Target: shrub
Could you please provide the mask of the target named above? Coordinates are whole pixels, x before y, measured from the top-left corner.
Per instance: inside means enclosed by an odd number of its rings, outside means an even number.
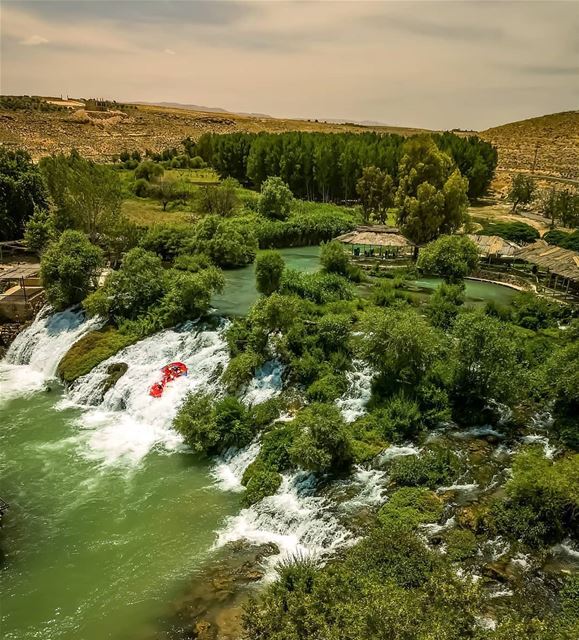
[[[261,186],[261,193],[258,205],[258,211],[264,216],[271,219],[286,220],[289,216],[293,200],[293,194],[285,182],[279,177],[272,176],[266,179]]]
[[[513,308],[512,319],[515,323],[523,327],[536,331],[539,329],[550,327],[555,327],[568,309],[555,302],[528,292],[521,292],[514,297],[512,303]]]
[[[155,225],[149,228],[147,232],[141,240],[140,246],[147,250],[158,254],[164,260],[171,260],[184,251],[185,247],[190,243],[194,233],[193,228],[189,225]]]
[[[149,197],[150,193],[150,183],[146,179],[142,178],[137,180],[136,180],[133,186],[133,192],[137,197],[141,198],[145,198]]]
[[[290,457],[294,466],[320,472],[341,469],[348,467],[352,460],[351,445],[349,435],[339,410],[334,405],[320,404],[313,404],[300,412],[294,420],[294,426],[299,432],[290,450]]]
[[[335,273],[339,275],[345,276],[348,274],[349,264],[349,258],[341,243],[337,241],[332,241],[322,245],[320,256],[320,261],[324,269],[328,273]]]
[[[251,382],[256,370],[263,362],[263,358],[251,350],[246,350],[231,359],[222,375],[222,380],[229,392],[234,393]]]
[[[274,470],[260,465],[259,467],[253,468],[250,474],[244,474],[244,483],[246,490],[243,496],[242,501],[244,506],[248,507],[263,499],[265,497],[274,494],[279,488],[282,482],[282,476]]]
[[[233,268],[250,264],[254,261],[257,250],[257,241],[251,229],[244,229],[233,220],[222,220],[215,216],[207,216],[195,225],[193,236],[187,245],[190,253],[203,253],[209,256],[216,265],[226,268]]]
[[[465,289],[464,284],[458,284],[454,285],[442,283],[435,291],[430,298],[426,310],[432,325],[443,330],[447,330],[452,327],[459,312],[465,301]]]
[[[173,423],[174,428],[183,436],[186,443],[197,453],[218,454],[231,447],[242,447],[248,445],[254,435],[248,410],[235,398],[229,396],[214,402],[210,396],[201,392],[189,394],[180,409]]]
[[[391,441],[401,441],[415,438],[423,428],[423,424],[421,412],[417,402],[407,397],[402,392],[397,394],[388,399],[380,413],[382,434],[385,439]]]
[[[148,182],[152,182],[163,177],[164,171],[162,165],[149,160],[145,160],[140,162],[140,163],[135,170],[135,177],[137,181],[144,180]]]
[[[449,485],[457,479],[463,468],[461,460],[451,450],[437,447],[429,450],[419,456],[406,456],[394,459],[390,468],[390,476],[392,481],[401,486],[425,486],[432,489],[442,485]]]
[[[543,239],[550,244],[571,250],[579,252],[579,229],[570,233],[564,232],[560,230],[551,230],[544,235]]]
[[[262,436],[259,458],[266,466],[281,472],[290,469],[292,466],[291,449],[294,439],[298,433],[299,424],[297,426],[292,422],[287,423],[279,423]]]
[[[317,332],[318,342],[328,356],[337,351],[341,351],[348,352],[349,346],[351,324],[349,318],[345,315],[330,313],[325,313],[319,320],[317,326]]]
[[[278,397],[273,397],[261,403],[252,406],[250,410],[251,414],[251,418],[256,428],[260,430],[266,427],[279,418],[284,402]]]
[[[445,536],[445,540],[447,547],[447,556],[453,561],[462,561],[475,556],[478,550],[478,546],[476,537],[474,533],[467,529],[458,529],[454,528],[447,532]]]
[[[349,300],[353,298],[353,290],[351,284],[344,278],[335,274],[328,274],[320,273],[308,274],[289,269],[285,269],[281,282],[280,292],[286,295],[294,294],[318,304],[324,304],[335,301],[342,300]]]
[[[458,283],[478,269],[479,257],[477,246],[466,236],[454,236],[442,236],[430,243],[420,251],[417,264],[418,268],[428,273],[439,275],[449,283]]]
[[[41,260],[41,276],[47,299],[55,309],[60,310],[81,302],[91,290],[95,288],[97,283],[97,274],[103,262],[103,255],[101,250],[90,242],[87,236],[79,231],[67,230],[45,250]]]
[[[105,360],[113,356],[124,348],[137,341],[137,336],[123,333],[111,327],[100,330],[92,331],[81,338],[71,347],[58,364],[57,374],[66,384],[70,384],[80,377],[89,373],[92,369]]]
[[[56,231],[54,226],[54,222],[51,213],[42,209],[36,209],[31,217],[25,222],[24,238],[27,248],[32,251],[40,255],[44,249],[48,246],[50,242],[55,240]]]
[[[553,411],[554,422],[553,427],[555,432],[567,446],[579,451],[579,429],[577,423],[577,417],[579,413],[579,342],[570,337],[570,343],[552,354],[546,363],[544,385],[549,388],[551,396],[554,398]]]
[[[320,402],[324,403],[331,402],[341,396],[347,389],[347,384],[344,376],[332,374],[328,374],[312,382],[305,393],[309,401],[316,402]]]
[[[223,217],[228,217],[234,214],[239,205],[239,200],[237,194],[238,182],[231,178],[227,178],[218,185],[208,185],[201,188],[199,195],[198,204],[200,211],[209,215],[213,215]]]
[[[183,254],[176,257],[173,263],[173,268],[181,271],[185,271],[195,273],[208,268],[212,265],[211,261],[208,256],[201,254],[193,255]]]
[[[517,221],[515,222],[497,222],[487,223],[481,233],[484,235],[496,235],[516,243],[523,244],[531,243],[539,239],[540,235],[537,229],[532,226],[522,222]]]
[[[513,461],[513,476],[505,485],[506,498],[495,503],[491,512],[492,523],[498,532],[512,539],[519,540],[531,546],[540,546],[552,544],[560,541],[574,532],[579,524],[579,454],[570,455],[555,461],[545,458],[541,449],[535,447],[519,453]]]
[[[257,256],[256,265],[256,287],[258,291],[264,295],[268,296],[279,289],[283,272],[285,267],[284,261],[281,255],[275,251],[264,251]]]
[[[420,524],[434,522],[440,519],[443,509],[442,501],[431,491],[422,488],[404,487],[394,492],[378,513],[378,520],[383,526],[392,527],[416,528]]]

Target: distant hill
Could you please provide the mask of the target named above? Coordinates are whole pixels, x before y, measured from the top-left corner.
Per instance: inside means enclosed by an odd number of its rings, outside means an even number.
[[[66,152],[75,147],[82,155],[98,160],[107,160],[124,150],[155,151],[178,145],[186,136],[196,140],[205,132],[226,133],[241,131],[250,132],[318,131],[330,132],[371,130],[409,135],[425,131],[421,129],[375,125],[368,127],[352,123],[343,124],[308,120],[274,118],[261,114],[246,114],[232,113],[220,108],[211,108],[175,103],[153,104],[137,103],[126,105],[103,101],[96,102],[97,110],[90,110],[82,101],[50,99],[55,107],[63,107],[48,112],[37,108],[25,109],[0,108],[0,144],[25,148],[36,158],[56,152]]]
[[[163,107],[166,107],[191,111],[208,112],[212,113],[235,114],[263,118],[271,118],[272,116],[266,114],[251,112],[234,112],[218,107],[208,107],[199,105],[170,102],[141,102],[131,104],[138,104]]]
[[[491,128],[477,134],[497,147],[499,152],[499,161],[498,172],[530,172],[574,180],[579,180],[579,111],[570,111],[532,118]]]

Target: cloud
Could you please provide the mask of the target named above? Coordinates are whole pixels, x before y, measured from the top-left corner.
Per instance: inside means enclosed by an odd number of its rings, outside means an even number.
[[[173,50],[169,48],[167,48],[163,50],[165,54],[173,56],[176,55],[176,52]]]
[[[47,44],[49,40],[41,36],[37,35],[32,35],[20,41],[20,45],[31,46],[37,46]]]
[[[518,69],[523,73],[531,75],[544,76],[572,76],[579,75],[579,66],[571,66],[563,65],[565,66],[551,65],[538,66],[530,65],[521,65]]]

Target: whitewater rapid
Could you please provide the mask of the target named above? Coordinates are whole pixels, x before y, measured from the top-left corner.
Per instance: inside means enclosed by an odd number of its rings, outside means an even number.
[[[74,343],[87,333],[102,326],[102,320],[98,318],[87,320],[83,312],[79,310],[68,310],[52,314],[49,306],[45,306],[38,314],[33,322],[15,338],[8,350],[4,360],[0,361],[0,386],[2,390],[0,401],[5,401],[15,397],[29,394],[42,389],[48,381],[55,377],[59,362]]]

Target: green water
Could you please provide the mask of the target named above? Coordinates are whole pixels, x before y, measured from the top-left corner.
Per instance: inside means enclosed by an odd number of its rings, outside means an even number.
[[[225,272],[226,286],[221,294],[214,296],[212,303],[219,314],[234,316],[239,315],[245,315],[257,299],[259,295],[255,287],[255,263],[250,266]],[[479,306],[491,300],[503,305],[509,305],[514,297],[518,292],[512,288],[492,283],[466,280],[466,303],[472,306]],[[290,248],[278,250],[288,267],[306,272],[313,272],[320,268],[319,260],[320,246]],[[422,278],[414,281],[410,281],[405,284],[405,289],[425,297],[443,282],[440,278]]]
[[[239,497],[213,487],[208,465],[196,462],[187,453],[150,453],[137,465],[106,466],[86,455],[82,431],[74,422],[77,410],[55,411],[56,394],[38,393],[26,399],[20,398],[0,407],[2,433],[0,494],[10,505],[0,537],[5,556],[2,568],[1,635],[4,640],[121,640],[153,637],[158,618],[167,614],[168,604],[178,592],[182,580],[202,565],[226,516],[239,511]]]

